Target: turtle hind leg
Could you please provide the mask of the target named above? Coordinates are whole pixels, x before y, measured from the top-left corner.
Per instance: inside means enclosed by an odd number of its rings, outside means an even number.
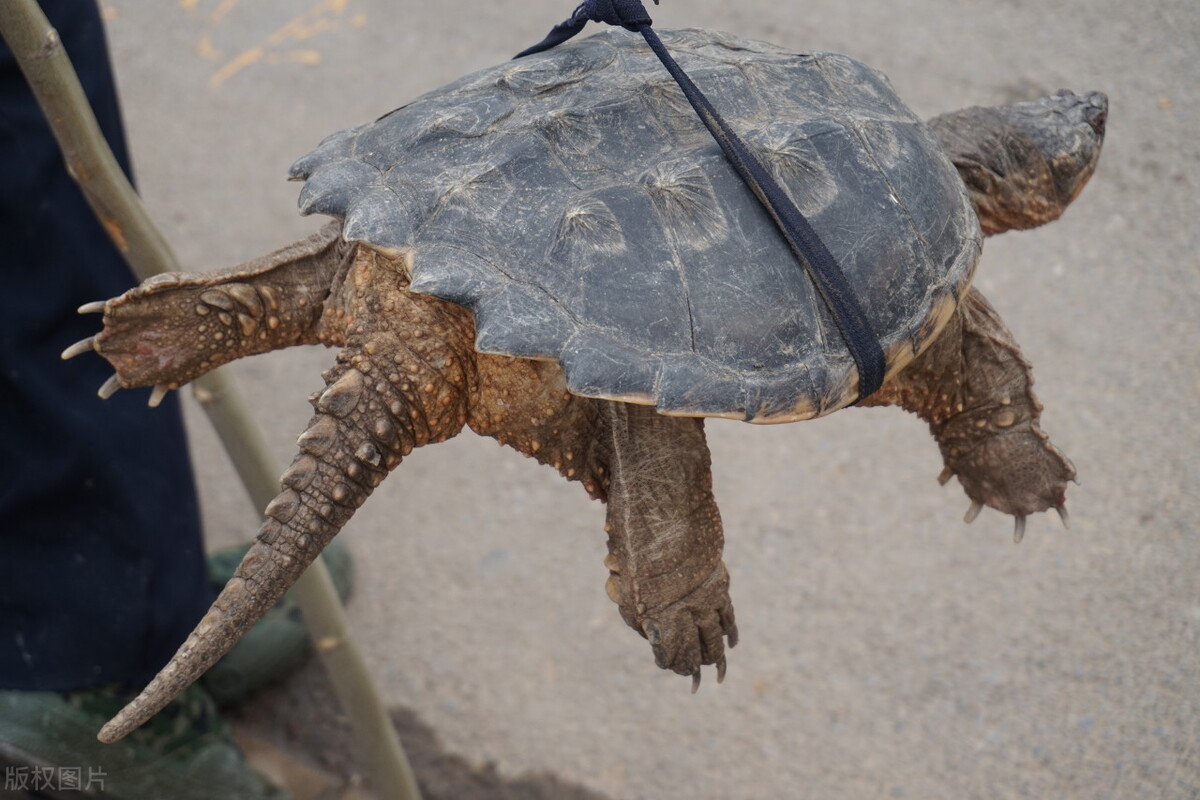
[[[159,387],[157,393],[178,387],[231,360],[298,344],[340,344],[341,334],[325,317],[330,296],[349,264],[354,248],[341,240],[337,223],[326,226],[309,238],[264,257],[230,269],[194,274],[173,273],[156,276],[113,300],[87,305],[81,311],[104,311],[104,328],[99,334],[68,349],[63,356],[67,358],[93,349],[111,363],[117,373],[101,394],[120,388],[151,385]]]
[[[102,742],[117,741],[158,711],[212,665],[274,605],[391,471],[416,447],[449,439],[462,429],[474,384],[474,362],[469,340],[470,320],[465,311],[442,301],[405,292],[374,291],[381,283],[372,277],[392,268],[369,255],[357,260],[343,299],[357,321],[335,365],[324,374],[326,389],[310,398],[316,412],[298,441],[299,452],[281,479],[279,495],[265,508],[265,519],[256,540],[206,616],[147,688],[101,731]]]
[[[1055,507],[1065,521],[1065,484],[1075,478],[1075,468],[1038,425],[1042,407],[1032,391],[1032,371],[1000,317],[978,290],[973,289],[964,297],[957,313],[931,347],[862,405],[898,405],[926,419],[944,457],[943,483],[956,476],[972,502],[966,521],[971,521],[985,505],[1016,517],[1015,539],[1021,540],[1026,516]]]

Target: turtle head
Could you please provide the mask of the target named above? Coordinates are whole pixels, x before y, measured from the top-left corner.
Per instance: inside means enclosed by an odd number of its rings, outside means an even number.
[[[1104,136],[1108,104],[1105,94],[1094,92],[1078,95],[1066,89],[1054,95],[1030,101],[987,108],[972,108],[935,118],[931,124],[966,185],[985,234],[1035,227],[1058,218],[1077,196],[1096,169]]]

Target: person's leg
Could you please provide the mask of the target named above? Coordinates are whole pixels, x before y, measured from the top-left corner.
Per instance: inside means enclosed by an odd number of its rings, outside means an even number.
[[[103,746],[95,738],[100,725],[164,664],[206,610],[214,594],[204,558],[197,501],[177,399],[170,396],[153,412],[133,392],[101,402],[95,392],[112,371],[100,358],[83,357],[64,364],[59,353],[93,331],[95,320],[77,315],[79,305],[121,292],[136,282],[66,171],[55,141],[9,50],[0,42],[0,271],[0,643],[0,776],[6,789],[63,790],[87,787],[114,798],[284,798],[246,764],[205,690],[196,687],[120,746]],[[72,59],[104,133],[127,173],[128,159],[100,16],[95,3],[83,0],[42,0],[42,5]]]
[[[76,314],[79,305],[124,290],[136,282],[66,171],[56,143],[10,52],[0,43],[0,234],[4,288],[0,295],[0,566],[0,688],[62,691],[114,682],[140,683],[163,664],[205,611],[212,595],[206,579],[198,510],[177,399],[170,398],[155,412],[146,411],[144,398],[120,395],[103,402],[95,393],[111,371],[100,358],[80,358],[65,365],[58,356],[64,348],[93,332],[94,320]],[[44,0],[43,5],[76,67],[103,131],[127,171],[128,160],[101,22],[95,4],[78,0]]]

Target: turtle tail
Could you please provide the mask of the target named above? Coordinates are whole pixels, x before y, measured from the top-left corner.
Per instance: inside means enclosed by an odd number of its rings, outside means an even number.
[[[325,304],[323,320],[324,340],[346,342],[334,366],[324,374],[326,389],[310,398],[316,412],[298,441],[300,451],[281,479],[281,491],[265,510],[265,520],[251,548],[204,618],[148,687],[99,732],[102,742],[115,742],[154,715],[225,654],[279,600],[387,475],[416,447],[449,439],[463,428],[474,389],[473,326],[467,311],[435,298],[409,293],[400,265],[361,247],[336,300]],[[396,291],[378,291],[392,280]]]
[[[301,450],[281,479],[281,491],[265,510],[266,517],[251,548],[209,610],[169,662],[134,700],[100,730],[99,739],[106,743],[118,741],[158,712],[205,672],[275,605],[405,454],[431,438],[407,412],[408,404],[389,403],[351,362],[357,360],[344,351],[338,365],[326,373],[327,389],[312,398],[317,412],[298,441]]]

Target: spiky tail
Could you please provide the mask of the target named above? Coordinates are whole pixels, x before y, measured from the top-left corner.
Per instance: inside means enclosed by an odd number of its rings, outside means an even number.
[[[102,742],[116,742],[159,711],[218,660],[278,601],[386,476],[415,447],[452,437],[464,426],[473,380],[473,363],[468,356],[473,328],[466,312],[445,302],[408,293],[399,284],[394,292],[383,290],[375,254],[364,254],[352,270],[345,298],[346,317],[356,320],[336,366],[325,374],[327,389],[312,399],[317,412],[299,439],[300,452],[281,479],[281,492],[270,504],[255,543],[205,617],[148,687],[101,730],[99,737]]]

